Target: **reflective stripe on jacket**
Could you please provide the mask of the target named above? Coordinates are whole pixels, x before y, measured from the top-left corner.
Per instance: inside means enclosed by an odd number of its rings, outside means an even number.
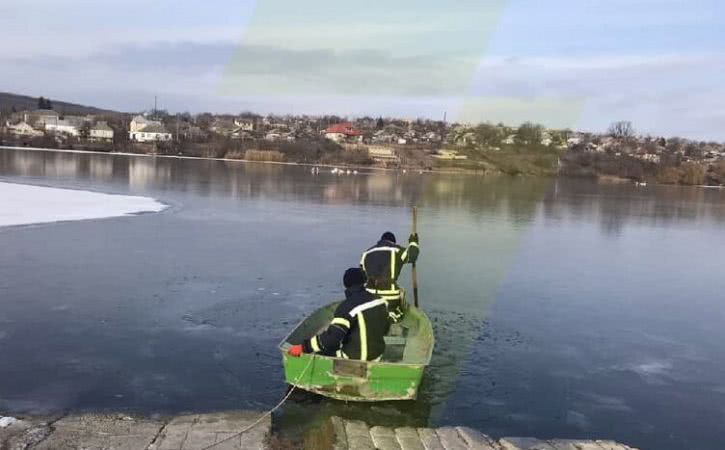
[[[394,243],[389,241],[382,240],[362,254],[360,265],[365,272],[368,278],[367,286],[371,291],[383,296],[394,296],[399,295],[399,288],[397,282],[404,264],[410,262],[414,262],[417,258],[419,251],[418,243],[410,242],[406,248],[401,247]]]
[[[325,331],[303,343],[304,351],[309,353],[313,352],[331,356],[345,357],[350,359],[373,360],[381,356],[385,347],[384,338],[389,326],[386,302],[378,297],[366,291],[362,285],[345,290],[346,300],[339,305],[329,326]]]

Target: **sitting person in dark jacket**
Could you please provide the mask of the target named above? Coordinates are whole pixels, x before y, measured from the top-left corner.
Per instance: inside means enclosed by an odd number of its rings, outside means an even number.
[[[307,340],[303,344],[291,346],[288,351],[289,356],[299,357],[303,353],[319,353],[323,355],[336,357],[371,361],[379,359],[385,350],[384,336],[389,327],[389,322],[386,302],[365,289],[366,277],[364,271],[358,268],[350,268],[345,273],[343,279],[346,299],[338,306],[329,327],[323,332]]]

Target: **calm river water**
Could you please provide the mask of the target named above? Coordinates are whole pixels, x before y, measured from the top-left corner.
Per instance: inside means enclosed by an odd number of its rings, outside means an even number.
[[[271,408],[285,392],[277,344],[295,323],[317,307],[341,297],[341,273],[386,229],[405,239],[410,229],[409,207],[418,204],[422,253],[419,265],[421,304],[435,322],[437,346],[418,401],[372,405],[346,404],[298,394],[274,418],[275,428],[292,433],[309,429],[331,414],[382,424],[440,425],[461,423],[494,435],[615,439],[647,449],[723,449],[725,436],[725,190],[600,184],[591,181],[384,173],[349,175],[311,174],[309,168],[213,161],[9,150],[0,150],[0,180],[155,197],[172,207],[158,214],[0,229],[0,413],[13,414],[92,410],[122,410],[145,413]]]

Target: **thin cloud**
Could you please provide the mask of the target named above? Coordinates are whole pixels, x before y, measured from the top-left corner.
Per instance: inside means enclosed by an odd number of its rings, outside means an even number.
[[[128,111],[147,108],[157,94],[169,110],[236,112],[247,109],[269,112],[361,114],[441,117],[447,110],[449,119],[492,120],[501,115],[514,124],[529,120],[601,131],[617,119],[632,119],[640,132],[710,139],[725,139],[725,88],[718,78],[725,68],[723,37],[723,3],[712,0],[664,0],[588,2],[561,0],[539,3],[518,0],[487,2],[468,1],[441,3],[432,0],[360,3],[340,9],[340,4],[322,0],[305,3],[277,0],[248,1],[214,0],[201,4],[180,4],[171,0],[112,2],[81,0],[75,2],[4,0],[0,6],[0,57],[2,90],[54,97]]]

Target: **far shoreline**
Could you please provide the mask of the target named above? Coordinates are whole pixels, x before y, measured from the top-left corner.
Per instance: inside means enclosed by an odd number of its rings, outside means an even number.
[[[158,158],[165,158],[232,162],[306,167],[314,167],[334,169],[342,169],[391,172],[416,171],[421,174],[426,173],[439,173],[456,174],[465,173],[486,175],[486,172],[461,169],[461,170],[445,170],[434,169],[432,170],[408,167],[403,167],[395,169],[382,167],[341,164],[335,165],[331,164],[317,163],[286,162],[282,161],[263,161],[243,159],[229,158],[198,157],[194,156],[178,155],[166,155],[146,153],[114,152],[116,151],[105,152],[94,150],[61,149],[55,148],[32,147],[12,146],[0,146],[0,150],[23,150],[43,152],[52,152],[63,153],[132,156]]]
[[[575,177],[557,174],[548,175],[544,174],[523,174],[513,175],[502,172],[494,172],[482,170],[458,169],[423,169],[411,167],[390,168],[371,166],[349,165],[338,165],[318,163],[287,162],[279,161],[263,161],[243,159],[203,157],[180,155],[167,155],[143,153],[117,152],[113,151],[107,152],[92,150],[84,150],[0,145],[0,150],[21,150],[41,152],[69,153],[74,154],[92,154],[114,156],[123,156],[211,161],[230,162],[248,164],[259,164],[301,167],[364,171],[363,173],[385,172],[392,173],[399,173],[416,172],[420,175],[430,174],[496,176],[552,178],[587,178],[602,184],[636,184],[635,180],[627,178],[609,175],[598,175],[590,177]],[[671,184],[649,182],[648,184],[654,186],[667,186],[690,187],[725,189],[725,186],[699,184],[695,185]]]

